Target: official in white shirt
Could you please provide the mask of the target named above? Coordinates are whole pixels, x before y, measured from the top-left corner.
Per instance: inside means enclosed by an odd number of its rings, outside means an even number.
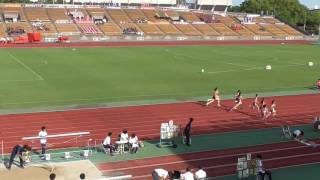
[[[44,155],[46,152],[47,136],[48,135],[46,129],[46,127],[44,126],[40,128],[42,129],[41,130],[38,135],[40,139],[41,150],[41,154]]]
[[[194,174],[191,172],[191,168],[189,166],[186,170],[186,172],[181,175],[181,179],[184,180],[194,180]]]
[[[164,179],[168,178],[169,174],[168,171],[164,170],[165,169],[157,168],[159,169],[155,169],[152,173],[153,180],[166,180]]]
[[[111,155],[113,155],[114,149],[115,151],[115,146],[111,144],[111,140],[112,132],[109,132],[107,137],[104,139],[103,143],[103,147],[107,149],[109,149]]]
[[[134,132],[130,137],[129,139],[130,151],[132,153],[136,153],[139,147],[138,138],[135,134]]]
[[[121,134],[120,137],[120,141],[128,141],[129,140],[128,131],[125,129],[124,129]]]
[[[195,179],[198,180],[205,180],[205,179],[207,176],[206,172],[203,170],[202,166],[200,166],[198,171],[195,172]]]
[[[258,174],[261,178],[261,179],[265,179],[263,178],[267,175],[269,180],[272,180],[272,176],[271,171],[266,170],[263,166],[262,159],[262,157],[259,153],[256,157],[256,163]]]

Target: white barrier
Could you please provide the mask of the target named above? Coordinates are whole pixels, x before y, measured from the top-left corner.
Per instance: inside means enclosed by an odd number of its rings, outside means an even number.
[[[88,135],[91,133],[89,132],[76,132],[78,133],[73,133],[59,134],[51,135],[47,135],[46,138],[55,138],[62,137],[73,136],[77,136]],[[32,137],[23,137],[22,140],[32,140],[39,139],[42,137],[36,136]]]

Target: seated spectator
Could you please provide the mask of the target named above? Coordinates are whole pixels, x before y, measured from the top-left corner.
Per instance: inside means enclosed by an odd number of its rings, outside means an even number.
[[[259,153],[256,158],[256,163],[258,174],[258,176],[259,180],[264,180],[265,175],[267,175],[269,179],[270,180],[272,180],[271,172],[266,170],[267,169],[264,169],[262,161],[262,157]]]
[[[157,168],[159,169],[155,169],[152,173],[153,180],[167,180],[165,179],[169,178],[169,174],[168,171],[164,170],[165,169]]]
[[[80,175],[80,180],[84,180],[85,179],[85,175],[86,174],[82,173]]]
[[[296,129],[298,130],[294,130],[293,133],[293,137],[299,139],[301,139],[303,137],[304,133],[302,130]]]
[[[207,176],[205,171],[203,169],[201,165],[198,170],[198,171],[195,172],[195,179],[198,180],[205,180],[206,176]]]
[[[112,132],[109,132],[107,137],[104,139],[103,143],[103,147],[107,149],[109,149],[111,155],[113,155],[114,149],[115,151],[115,146],[111,144],[111,140]]]
[[[317,89],[320,89],[320,79],[318,79],[315,84]]]
[[[129,139],[128,133],[127,129],[124,129],[121,134],[120,137],[120,141],[128,141]]]
[[[139,147],[139,143],[138,138],[135,134],[134,132],[130,137],[129,140],[130,152],[132,153],[136,153]]]
[[[187,167],[186,172],[181,175],[181,179],[184,180],[194,180],[194,176],[192,172],[191,173],[191,168],[189,167]]]
[[[55,180],[56,176],[56,174],[55,173],[51,173],[49,176],[50,180]]]

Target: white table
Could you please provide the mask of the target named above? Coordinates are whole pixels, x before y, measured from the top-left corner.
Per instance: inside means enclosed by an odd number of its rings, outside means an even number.
[[[128,140],[124,140],[126,141],[115,141],[115,142],[118,146],[120,155],[124,154],[125,143],[126,145],[128,142]]]

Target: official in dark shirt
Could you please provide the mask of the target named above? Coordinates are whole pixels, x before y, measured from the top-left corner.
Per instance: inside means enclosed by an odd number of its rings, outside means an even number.
[[[32,150],[31,149],[28,145],[20,146],[22,145],[16,145],[12,150],[9,162],[8,161],[7,169],[11,169],[11,166],[13,162],[16,155],[18,155],[20,160],[20,167],[23,168],[24,166],[24,162],[22,158],[23,153],[27,153]]]
[[[193,121],[193,118],[190,118],[189,121],[184,130],[185,142],[187,146],[190,146],[191,144],[191,125]]]

